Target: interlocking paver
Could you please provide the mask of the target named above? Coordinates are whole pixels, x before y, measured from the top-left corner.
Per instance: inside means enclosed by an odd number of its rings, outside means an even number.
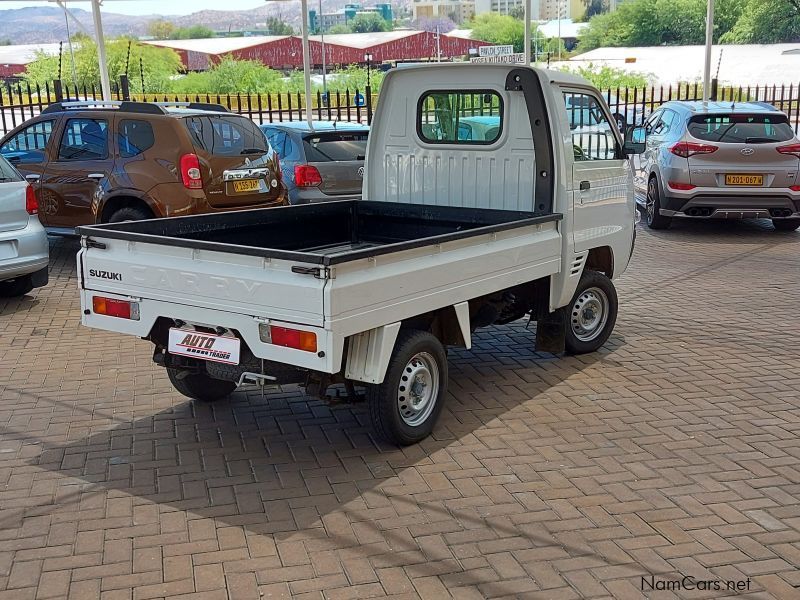
[[[363,405],[330,407],[306,398],[299,387],[241,392],[213,406],[190,402],[172,390],[162,370],[152,364],[149,343],[80,327],[73,240],[52,240],[51,285],[19,300],[0,299],[0,599],[64,598],[222,600],[237,598],[639,598],[642,575],[671,579],[685,575],[751,581],[750,597],[781,599],[800,595],[800,373],[797,368],[799,327],[789,315],[800,302],[800,234],[775,234],[765,223],[679,224],[656,234],[641,228],[631,269],[619,280],[620,314],[615,333],[603,350],[590,356],[557,358],[532,350],[532,335],[523,322],[477,332],[473,351],[451,350],[450,394],[435,435],[413,448],[395,449],[374,440]],[[698,597],[685,590],[650,593],[656,599]]]

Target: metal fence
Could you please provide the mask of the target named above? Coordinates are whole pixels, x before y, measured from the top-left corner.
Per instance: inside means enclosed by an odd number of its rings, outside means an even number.
[[[287,92],[264,94],[130,94],[125,79],[112,85],[112,99],[169,102],[205,102],[223,105],[233,112],[246,115],[258,123],[305,120],[304,94],[297,92]],[[43,87],[22,82],[0,84],[0,134],[4,134],[39,113],[51,103],[60,100],[102,100],[102,94],[98,86],[74,87],[58,80]],[[604,90],[603,94],[610,106],[612,113],[629,124],[642,124],[649,114],[665,102],[673,100],[702,100],[702,85],[698,83],[669,86]],[[317,91],[312,98],[312,116],[318,120],[336,120],[371,123],[374,105],[379,101],[379,95],[368,90],[330,90],[327,95]],[[797,85],[713,86],[712,97],[724,101],[754,101],[765,102],[775,106],[787,114],[796,133],[800,133],[800,81]]]

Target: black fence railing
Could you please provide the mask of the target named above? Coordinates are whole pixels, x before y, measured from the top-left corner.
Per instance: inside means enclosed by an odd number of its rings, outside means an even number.
[[[304,94],[300,92],[216,94],[131,94],[126,79],[112,83],[112,99],[167,102],[203,102],[219,104],[234,112],[245,115],[259,123],[305,120]],[[38,114],[51,103],[61,100],[102,100],[100,86],[73,86],[61,80],[42,86],[21,82],[13,83],[0,83],[0,134],[5,134],[30,118]],[[628,124],[638,125],[643,123],[648,115],[664,103],[673,100],[702,100],[702,85],[698,83],[656,87],[607,89],[602,92],[615,118]],[[335,120],[371,123],[375,104],[379,101],[379,95],[371,90],[330,90],[326,95],[316,90],[312,97],[312,113],[315,120]],[[712,98],[722,101],[738,101],[765,102],[778,108],[787,114],[796,133],[800,133],[800,82],[796,85],[713,86]]]

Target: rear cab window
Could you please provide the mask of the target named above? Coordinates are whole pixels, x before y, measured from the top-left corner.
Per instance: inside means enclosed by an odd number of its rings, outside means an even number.
[[[307,162],[346,161],[361,161],[365,160],[368,131],[354,132],[323,132],[304,136],[303,143]]]
[[[258,150],[266,154],[270,152],[269,144],[263,132],[251,121],[247,118],[227,115],[199,115],[183,118],[184,123],[188,130],[195,146],[204,150],[211,155],[220,156],[240,156],[244,154],[257,154]]]
[[[793,139],[794,134],[786,116],[782,114],[734,114],[696,115],[691,118],[688,125],[688,131],[694,138],[705,141],[723,143],[734,143],[749,144],[785,142]]]
[[[500,95],[492,90],[437,90],[424,93],[419,100],[417,112],[417,132],[420,139],[425,142],[435,144],[470,145],[489,145],[495,143],[501,136],[504,124],[503,109],[503,101]]]

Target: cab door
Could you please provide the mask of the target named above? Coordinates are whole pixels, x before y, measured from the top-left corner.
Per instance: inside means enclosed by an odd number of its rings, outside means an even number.
[[[573,154],[571,190],[573,198],[573,224],[575,251],[579,252],[603,245],[602,239],[627,228],[633,236],[634,213],[630,166],[623,154],[617,128],[595,92],[581,89],[565,89],[563,93],[571,137]]]
[[[110,135],[111,117],[103,116],[79,116],[66,119],[59,141],[51,161],[46,166],[41,182],[41,198],[48,200],[48,226],[69,229],[82,225],[94,223],[92,204],[113,167],[114,160],[110,152]]]

